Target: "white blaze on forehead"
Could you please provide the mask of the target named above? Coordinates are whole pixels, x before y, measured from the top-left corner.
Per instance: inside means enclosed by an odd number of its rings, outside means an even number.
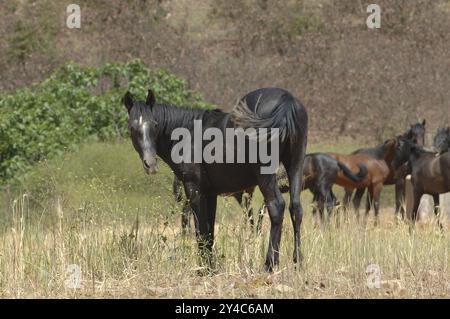
[[[139,118],[139,125],[142,125],[143,123],[143,119],[142,114]]]

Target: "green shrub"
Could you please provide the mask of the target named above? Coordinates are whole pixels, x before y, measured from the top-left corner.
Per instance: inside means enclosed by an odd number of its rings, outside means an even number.
[[[81,67],[72,63],[66,64],[49,76],[46,80],[29,88],[24,88],[12,93],[0,94],[0,183],[15,178],[19,178],[32,164],[44,159],[74,148],[88,139],[97,140],[105,140],[127,134],[125,109],[121,103],[121,99],[127,88],[140,99],[144,99],[149,86],[153,89],[157,97],[158,102],[204,108],[210,107],[201,96],[187,89],[186,82],[164,70],[149,71],[141,60],[137,59],[126,63],[107,64],[98,68]]]

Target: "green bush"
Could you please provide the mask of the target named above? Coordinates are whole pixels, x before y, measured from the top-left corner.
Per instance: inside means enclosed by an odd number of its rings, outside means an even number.
[[[141,60],[137,59],[126,63],[107,64],[98,68],[81,67],[72,63],[64,65],[42,82],[29,88],[24,88],[12,93],[0,94],[0,183],[15,178],[19,178],[32,164],[44,159],[74,148],[88,139],[95,140],[105,140],[127,134],[126,120],[127,118],[125,109],[121,103],[121,98],[127,89],[143,100],[149,87],[153,89],[157,97],[158,102],[204,108],[210,107],[201,96],[187,89],[186,82],[164,70],[149,71]]]

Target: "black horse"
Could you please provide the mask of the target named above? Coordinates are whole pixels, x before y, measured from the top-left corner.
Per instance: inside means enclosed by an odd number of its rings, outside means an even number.
[[[446,127],[448,128],[438,128],[435,136],[433,142],[433,146],[438,153],[441,154],[449,151],[450,145],[450,127]]]
[[[405,178],[410,172],[406,163],[395,169],[391,163],[387,163],[391,171],[390,175],[385,181],[384,185],[395,185],[395,211],[396,215],[401,214],[402,219],[404,218],[405,210],[403,204],[405,200]],[[425,130],[426,120],[410,125],[410,128],[405,133],[401,135],[401,138],[408,140],[417,145],[424,146],[425,140]],[[366,154],[378,159],[382,159],[383,153],[383,143],[375,147],[371,148],[358,149],[351,154]],[[356,211],[358,211],[360,206],[361,200],[365,192],[365,188],[357,189],[353,198],[353,205]],[[348,207],[352,194],[353,190],[346,189],[344,200],[344,205]]]
[[[414,205],[413,203],[412,219],[414,223],[418,218],[418,209],[422,195],[427,194],[431,195],[434,199],[435,211],[434,209],[435,214],[438,214],[439,199],[439,194],[450,192],[450,153],[448,152],[442,154],[426,151],[422,147],[412,144],[409,149],[410,150],[404,149],[402,152],[402,158],[408,158],[408,164],[411,169],[411,180],[413,187]],[[438,220],[440,228],[442,229],[442,224]]]
[[[194,121],[200,121],[204,133],[207,128],[214,128],[226,135],[226,129],[239,127],[243,129],[256,128],[275,128],[279,130],[279,134],[267,136],[265,148],[273,150],[286,168],[290,184],[290,203],[289,207],[294,230],[294,248],[293,259],[295,263],[301,259],[300,246],[300,228],[302,220],[302,208],[299,196],[303,172],[303,165],[307,141],[308,116],[301,102],[285,90],[276,88],[262,88],[249,93],[240,100],[232,113],[184,108],[156,103],[153,92],[149,90],[146,101],[136,101],[128,91],[122,99],[129,113],[129,124],[132,142],[142,161],[146,173],[156,173],[156,155],[168,164],[175,174],[182,182],[191,207],[193,211],[198,245],[202,259],[210,270],[213,264],[212,255],[217,198],[221,194],[240,192],[254,186],[259,186],[269,211],[271,223],[270,238],[265,265],[266,270],[271,271],[279,262],[280,242],[285,203],[277,184],[275,172],[263,174],[262,169],[267,167],[267,163],[259,156],[255,162],[249,160],[253,155],[248,148],[253,137],[246,136],[243,153],[245,158],[244,162],[224,163],[217,162],[208,163],[196,160],[195,155],[198,151]],[[178,128],[185,128],[194,138],[189,149],[194,156],[194,161],[174,160],[172,152],[175,146],[183,141],[173,141],[172,132]],[[235,159],[242,155],[242,149],[233,148],[231,154],[227,154],[227,146],[222,153]],[[200,140],[200,153],[209,145]],[[278,145],[278,151],[274,146]],[[234,142],[237,143],[236,135]]]

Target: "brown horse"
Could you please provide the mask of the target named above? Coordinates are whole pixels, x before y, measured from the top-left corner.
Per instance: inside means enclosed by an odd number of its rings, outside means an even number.
[[[367,170],[367,175],[363,180],[356,182],[348,179],[340,172],[337,176],[335,183],[347,189],[364,188],[368,188],[368,195],[365,216],[367,217],[371,207],[373,205],[376,219],[374,225],[378,224],[379,213],[381,192],[386,179],[390,178],[391,171],[389,163],[392,163],[396,153],[396,148],[400,143],[395,139],[391,139],[384,142],[382,149],[382,155],[381,159],[378,159],[366,154],[349,154],[327,153],[332,157],[347,166],[351,171],[358,171],[358,165],[362,164],[366,166]]]
[[[412,218],[415,223],[418,217],[418,209],[422,195],[428,194],[433,196],[435,207],[435,214],[438,215],[439,195],[445,193],[450,192],[450,154],[449,152],[439,155],[436,153],[426,151],[420,147],[416,146],[412,146],[411,152],[409,158],[409,164],[412,170],[411,179],[413,187],[414,201],[412,214]],[[439,225],[442,229],[442,224],[438,221]]]

